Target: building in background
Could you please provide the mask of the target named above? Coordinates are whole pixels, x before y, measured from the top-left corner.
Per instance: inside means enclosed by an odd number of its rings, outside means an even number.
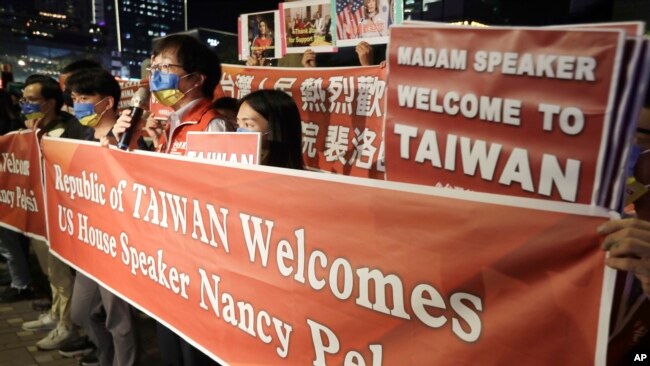
[[[128,78],[140,78],[141,62],[151,54],[152,39],[174,33],[187,30],[186,11],[186,0],[92,0],[93,6],[93,22],[105,28],[107,33],[112,35],[110,40],[111,48],[111,70],[113,74]]]
[[[186,31],[177,33],[189,35],[198,39],[209,47],[218,54],[221,62],[224,63],[234,64],[239,63],[238,54],[238,34],[227,32],[204,28],[197,28]],[[163,37],[159,37],[152,40],[155,42]]]
[[[0,64],[9,69],[15,80],[21,81],[30,74],[37,73],[56,76],[61,67],[74,60],[88,58],[99,61],[115,75],[126,78],[138,78],[143,60],[149,57],[153,39],[174,33],[203,28],[197,34],[220,53],[224,61],[230,61],[230,40],[237,27],[236,19],[239,14],[276,9],[280,0],[210,0],[0,0]],[[549,0],[536,2],[517,0],[404,0],[405,19],[452,22],[470,20],[490,25],[540,25],[627,20],[644,20],[650,25],[650,0]],[[225,31],[206,38],[207,29]],[[188,7],[191,17],[188,23]]]
[[[109,69],[115,76],[139,78],[141,62],[150,55],[152,40],[157,37],[186,30],[186,0],[1,0],[0,5],[0,63],[10,65],[15,79],[22,82],[26,76],[36,73],[56,76],[61,68],[71,61],[83,58],[94,59]]]
[[[81,58],[91,58],[103,62],[106,44],[103,32],[84,21],[84,14],[88,15],[90,0],[1,0],[0,5],[0,63],[10,65],[15,80],[22,81],[28,75],[36,73],[55,76],[63,65],[73,60]]]

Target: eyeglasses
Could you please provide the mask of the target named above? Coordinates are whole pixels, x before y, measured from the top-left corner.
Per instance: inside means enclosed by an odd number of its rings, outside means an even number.
[[[42,99],[31,99],[21,98],[19,101],[19,105],[22,106],[29,104],[37,103]]]
[[[163,73],[169,73],[170,68],[172,67],[176,67],[183,68],[183,66],[178,64],[172,64],[166,63],[168,64],[162,64],[152,65],[146,69],[151,73],[155,71],[159,71]]]

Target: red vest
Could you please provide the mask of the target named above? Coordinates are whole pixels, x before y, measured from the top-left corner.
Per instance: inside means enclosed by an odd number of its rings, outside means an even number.
[[[195,105],[183,116],[180,124],[173,130],[166,147],[166,152],[175,155],[185,155],[187,146],[187,132],[194,131],[203,132],[207,130],[210,122],[216,118],[226,119],[215,110],[212,107],[212,102],[208,99],[203,98]]]

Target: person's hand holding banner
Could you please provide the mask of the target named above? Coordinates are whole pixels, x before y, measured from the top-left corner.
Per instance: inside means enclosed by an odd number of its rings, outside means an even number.
[[[260,54],[254,54],[249,56],[246,62],[246,66],[264,66],[268,65],[268,60],[267,60]]]
[[[609,256],[606,260],[606,264],[611,267],[619,270],[632,272],[640,281],[645,294],[650,297],[650,222],[635,218],[630,218],[626,219],[610,221],[597,228],[601,234],[607,234],[602,245],[604,250],[609,251]]]
[[[307,68],[311,67],[315,67],[317,66],[316,61],[316,56],[315,52],[310,49],[308,49],[303,53],[301,63],[303,67]]]
[[[366,42],[362,41],[356,46],[355,50],[358,56],[361,66],[369,66],[373,64],[374,60],[374,56],[372,47]]]

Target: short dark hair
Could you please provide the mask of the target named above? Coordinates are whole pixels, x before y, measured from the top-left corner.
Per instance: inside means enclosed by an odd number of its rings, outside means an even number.
[[[170,35],[155,42],[153,48],[153,56],[155,57],[165,51],[175,50],[180,65],[189,73],[197,73],[205,75],[205,80],[201,89],[203,96],[212,99],[214,90],[220,81],[221,75],[221,64],[218,55],[210,48],[196,38],[188,35],[179,34]]]
[[[218,111],[224,118],[226,122],[226,131],[236,131],[237,127],[236,117],[238,108],[238,100],[232,97],[224,96],[213,101],[212,108]]]
[[[269,155],[266,165],[280,167],[295,169],[304,169],[302,153],[302,134],[301,119],[299,110],[293,99],[283,91],[265,89],[253,92],[240,99],[238,106],[240,107],[243,103],[247,103],[250,107],[262,116],[268,121],[270,133]]]
[[[102,68],[101,64],[95,61],[87,59],[82,59],[72,62],[67,65],[61,70],[61,74],[72,73],[83,69],[92,68]]]
[[[58,111],[62,108],[63,104],[63,95],[59,83],[52,78],[48,76],[39,74],[33,74],[26,78],[24,88],[32,84],[37,84],[37,83],[41,85],[41,95],[44,99],[49,100],[55,99],[55,110]]]
[[[238,100],[232,97],[225,96],[214,100],[212,105],[213,109],[225,109],[236,113],[238,108]]]
[[[121,89],[119,84],[113,76],[106,70],[99,68],[91,68],[87,69],[82,69],[73,73],[66,81],[66,89],[72,92],[85,95],[91,95],[110,96],[114,98],[113,110],[117,110],[121,95]]]

